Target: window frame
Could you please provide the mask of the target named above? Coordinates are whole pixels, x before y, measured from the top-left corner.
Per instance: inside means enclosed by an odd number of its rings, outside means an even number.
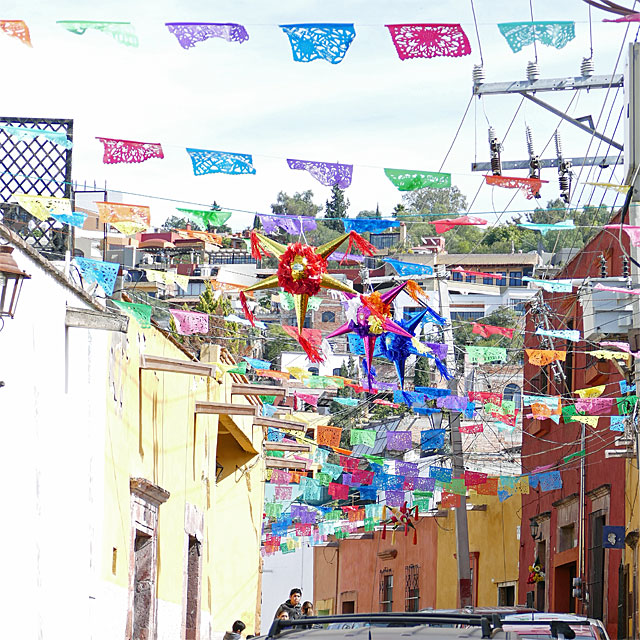
[[[389,567],[384,569],[380,570],[379,585],[379,604],[380,612],[391,612],[393,609],[393,572]]]
[[[420,565],[416,564],[413,564],[405,566],[405,612],[418,612],[420,609],[420,594],[419,573]]]

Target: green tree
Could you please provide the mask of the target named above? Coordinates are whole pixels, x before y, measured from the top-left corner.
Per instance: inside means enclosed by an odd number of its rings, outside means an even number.
[[[461,215],[466,211],[467,205],[466,198],[455,185],[446,189],[426,188],[403,194],[403,205],[398,205],[394,211],[395,217],[408,214],[412,217],[405,218],[408,228],[408,237],[411,244],[421,244],[421,238],[436,235],[434,226],[430,223],[434,218],[434,214],[443,215],[453,214],[454,216]],[[455,252],[449,244],[446,249],[450,252]],[[457,233],[448,232],[454,237]],[[458,232],[459,228],[452,230]]]
[[[297,192],[292,196],[290,196],[284,192],[279,192],[275,203],[271,204],[272,213],[276,215],[304,216],[317,217],[322,207],[313,203],[313,193],[310,189],[301,193]]]
[[[364,218],[367,219],[381,219],[382,217],[381,213],[379,209],[379,205],[377,205],[375,211],[371,210],[363,210],[358,213],[356,217],[360,219]]]
[[[325,208],[325,217],[329,219],[322,224],[329,228],[344,234],[344,225],[340,219],[347,218],[347,211],[350,204],[349,200],[345,196],[345,192],[336,185],[333,185],[330,199],[326,201]]]
[[[274,369],[281,368],[280,356],[283,351],[292,350],[295,342],[278,324],[270,324],[268,327],[268,335],[265,341],[264,358],[272,363]]]
[[[204,226],[200,222],[182,217],[174,216],[169,216],[162,225],[162,229],[168,230],[179,229],[185,229],[187,224],[190,224],[193,229],[204,230]]]
[[[523,340],[522,331],[515,331],[511,340],[499,334],[491,335],[488,339],[472,332],[473,324],[464,322],[457,325],[453,331],[455,344],[463,350],[465,346],[499,346],[508,348],[508,362],[520,361],[522,357]],[[510,328],[516,328],[523,325],[523,317],[508,307],[501,307],[476,322],[482,324]]]

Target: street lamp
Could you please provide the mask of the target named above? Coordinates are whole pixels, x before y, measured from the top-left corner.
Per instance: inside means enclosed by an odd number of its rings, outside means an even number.
[[[530,518],[530,529],[531,537],[535,540],[539,540],[543,537],[541,531],[539,534],[539,524],[536,518]]]
[[[31,277],[19,268],[12,255],[13,247],[2,245],[0,248],[0,318],[6,316],[12,318],[14,317],[22,285],[23,280]]]

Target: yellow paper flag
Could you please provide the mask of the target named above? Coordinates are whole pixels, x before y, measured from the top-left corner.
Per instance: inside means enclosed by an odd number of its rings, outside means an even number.
[[[600,385],[592,387],[573,391],[581,398],[595,398],[600,396],[605,391],[606,385]]]

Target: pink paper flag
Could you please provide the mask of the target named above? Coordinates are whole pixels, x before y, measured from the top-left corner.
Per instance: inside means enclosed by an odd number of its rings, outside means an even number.
[[[204,313],[180,310],[170,309],[170,312],[176,324],[178,334],[182,335],[205,334],[209,333],[209,318],[208,314]]]
[[[482,433],[483,431],[483,424],[473,424],[471,425],[461,425],[458,432],[467,434]]]
[[[318,396],[312,394],[308,394],[300,393],[296,392],[296,397],[305,402],[313,406],[317,406],[318,402]]]
[[[488,475],[485,473],[476,472],[472,471],[465,471],[464,476],[465,486],[474,486],[486,483]]]
[[[611,287],[605,286],[599,283],[594,286],[594,289],[601,291],[607,291],[625,294],[640,295],[640,289],[630,289],[618,287]]]
[[[591,415],[605,414],[612,409],[615,402],[615,398],[583,398],[575,400],[575,406],[578,411],[584,411]]]
[[[340,483],[329,482],[328,492],[330,496],[337,500],[348,499],[349,488],[348,486]]]

